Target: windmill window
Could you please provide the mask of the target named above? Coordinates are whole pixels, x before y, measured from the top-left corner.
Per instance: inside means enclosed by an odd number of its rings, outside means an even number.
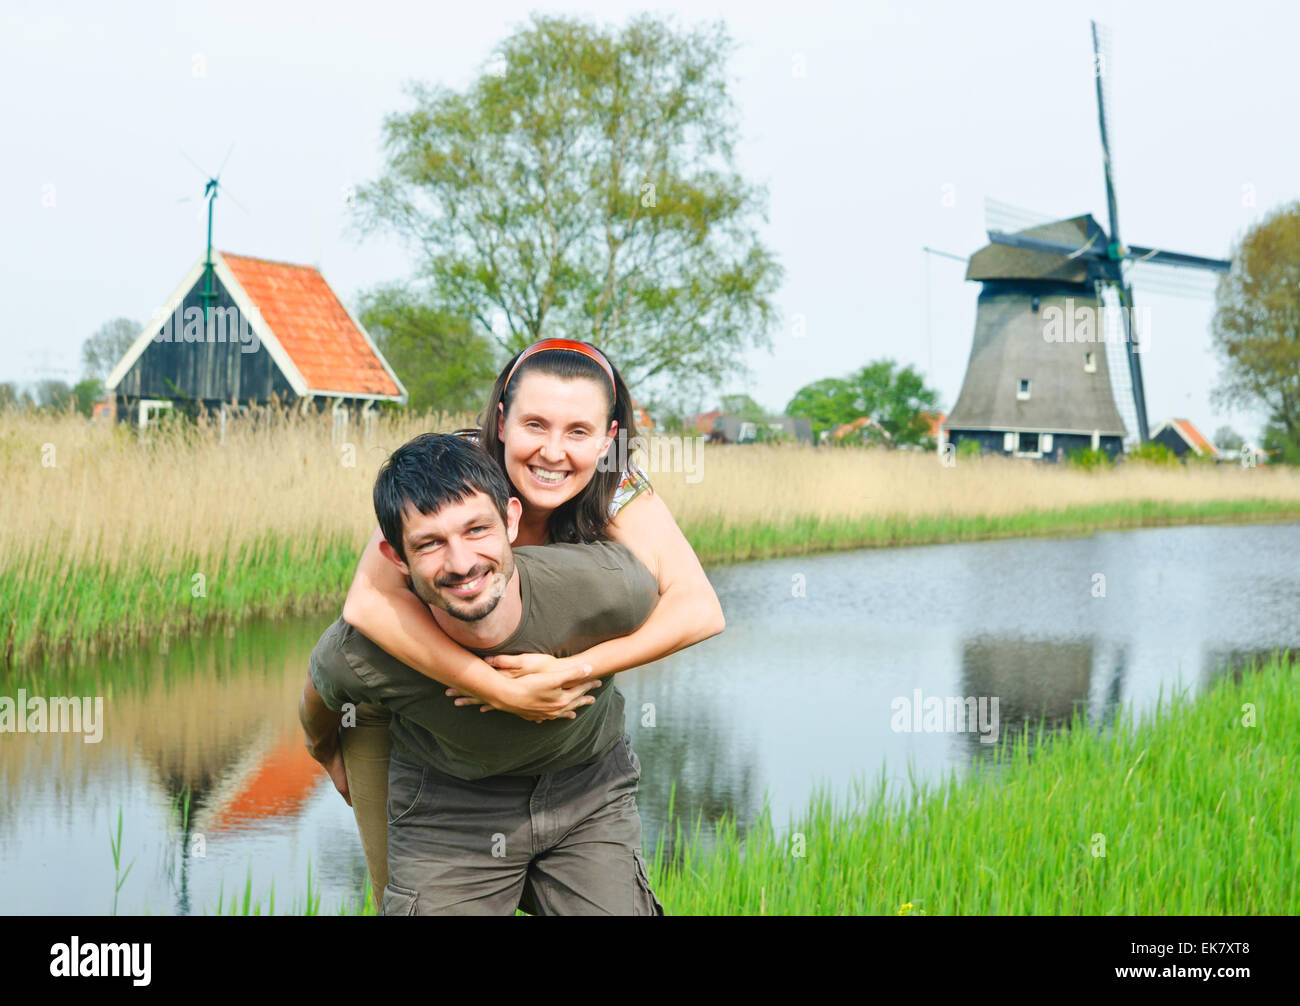
[[[1028,454],[1037,454],[1039,451],[1039,434],[1035,433],[1019,433],[1019,439],[1018,448],[1021,453]]]
[[[1017,400],[1030,400],[1030,379],[1020,379],[1017,395]]]
[[[1094,353],[1091,351],[1086,351],[1084,354],[1084,368],[1087,373],[1096,373],[1096,362]]]

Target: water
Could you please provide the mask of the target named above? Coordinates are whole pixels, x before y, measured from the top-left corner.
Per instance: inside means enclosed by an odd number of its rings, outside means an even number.
[[[998,699],[998,735],[1040,718],[1060,727],[1076,708],[1106,722],[1125,704],[1144,710],[1174,687],[1198,690],[1226,668],[1277,648],[1300,648],[1300,524],[1107,532],[1074,539],[1035,539],[851,552],[723,567],[710,572],[729,620],[725,634],[653,665],[620,674],[633,742],[643,769],[640,803],[649,847],[666,821],[670,786],[676,780],[676,808],[712,820],[729,811],[744,825],[754,820],[766,794],[779,824],[821,784],[842,799],[857,779],[939,777],[992,754],[975,721],[936,731],[895,729],[927,724],[904,703],[985,697]],[[295,712],[311,648],[328,617],[268,623],[78,668],[59,668],[24,686],[31,695],[104,695],[107,725],[100,744],[69,734],[0,734],[0,912],[103,914],[112,908],[114,877],[108,834],[123,817],[121,913],[202,913],[242,891],[251,872],[253,897],[266,908],[273,880],[278,911],[305,894],[308,868],[326,911],[359,893],[365,868],[350,811],[303,749]],[[14,696],[20,683],[9,682],[0,693]]]

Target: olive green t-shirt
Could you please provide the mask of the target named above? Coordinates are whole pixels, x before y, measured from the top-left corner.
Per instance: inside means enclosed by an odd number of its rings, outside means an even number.
[[[338,712],[346,702],[381,704],[395,714],[389,723],[395,757],[470,781],[494,775],[535,775],[569,768],[603,755],[624,733],[624,699],[607,675],[592,693],[596,701],[578,710],[575,718],[534,723],[501,711],[482,713],[478,707],[457,707],[445,693],[445,686],[397,660],[340,618],[325,631],[310,657],[311,678],[325,705]],[[478,654],[542,652],[564,658],[609,639],[629,634],[644,622],[658,601],[657,581],[626,547],[610,540],[591,543],[519,547],[513,553],[520,580],[522,611],[519,626],[503,643],[489,649],[471,649]]]

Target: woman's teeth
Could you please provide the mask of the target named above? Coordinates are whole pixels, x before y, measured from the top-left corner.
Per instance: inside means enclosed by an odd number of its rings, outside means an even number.
[[[530,466],[530,470],[540,481],[553,484],[557,484],[565,479],[568,473],[563,471],[553,471]]]

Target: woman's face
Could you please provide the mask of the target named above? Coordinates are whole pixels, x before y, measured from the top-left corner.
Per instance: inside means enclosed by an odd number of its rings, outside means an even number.
[[[584,378],[565,379],[543,373],[529,372],[511,382],[515,394],[508,414],[499,406],[498,435],[502,442],[506,474],[519,491],[528,510],[552,511],[579,493],[595,474],[596,466],[617,433],[617,421],[604,425],[608,407],[606,391],[594,381]]]

